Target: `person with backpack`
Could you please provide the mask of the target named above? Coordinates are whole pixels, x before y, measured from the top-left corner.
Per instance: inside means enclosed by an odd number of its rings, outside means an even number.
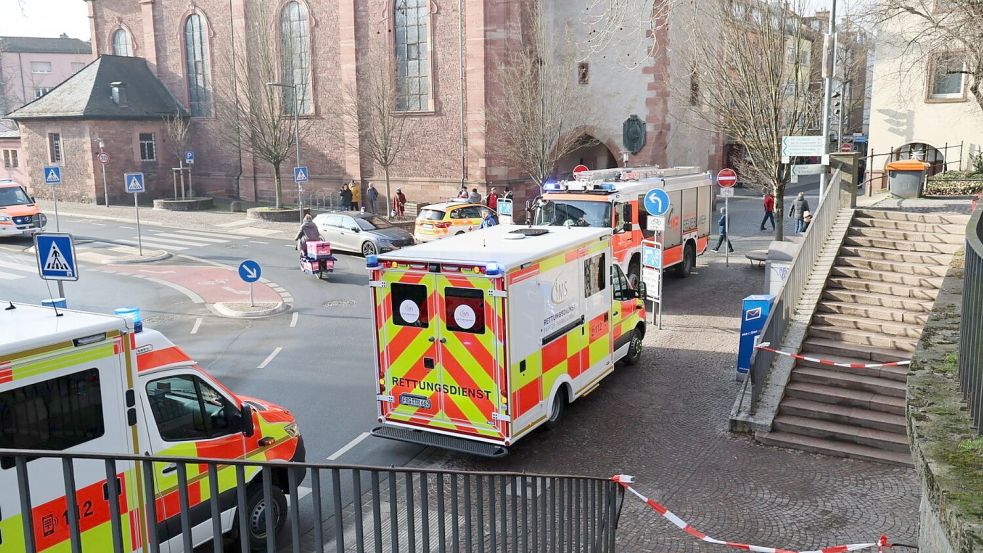
[[[805,231],[806,225],[804,218],[805,213],[810,211],[810,207],[805,197],[804,192],[799,192],[789,209],[788,216],[795,219],[795,233],[801,233]]]

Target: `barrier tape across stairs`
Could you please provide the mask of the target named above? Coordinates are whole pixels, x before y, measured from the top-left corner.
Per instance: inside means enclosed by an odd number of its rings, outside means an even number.
[[[890,367],[910,365],[910,360],[892,362],[868,364],[858,363],[842,363],[829,360],[806,356],[790,352],[783,351],[770,347],[770,343],[765,342],[755,346],[756,349],[760,349],[800,360],[809,361],[823,365],[859,369],[866,369]]]
[[[764,553],[842,553],[865,550],[876,547],[879,552],[891,546],[888,542],[887,535],[882,535],[876,542],[837,545],[809,551],[759,546],[721,540],[710,537],[691,526],[658,502],[646,497],[629,485],[634,482],[634,477],[626,475],[617,475],[612,477],[612,480],[647,504],[660,515],[688,534],[701,541],[713,544],[722,545],[741,550]]]

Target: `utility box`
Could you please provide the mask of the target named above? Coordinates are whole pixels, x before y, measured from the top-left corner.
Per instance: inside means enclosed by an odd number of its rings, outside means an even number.
[[[914,160],[904,160],[887,163],[886,168],[888,173],[889,191],[894,195],[903,198],[916,198],[921,196],[922,188],[930,165],[924,161]]]

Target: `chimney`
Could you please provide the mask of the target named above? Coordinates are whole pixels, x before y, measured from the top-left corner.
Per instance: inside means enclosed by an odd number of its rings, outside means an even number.
[[[111,94],[112,101],[121,107],[127,107],[126,84],[121,81],[110,82]]]

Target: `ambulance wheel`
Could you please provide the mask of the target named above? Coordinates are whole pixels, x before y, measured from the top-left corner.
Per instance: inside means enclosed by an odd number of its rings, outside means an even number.
[[[696,265],[696,251],[693,242],[687,242],[685,248],[682,262],[677,266],[676,275],[681,278],[686,278],[691,274]]]
[[[629,349],[624,359],[624,363],[627,365],[637,365],[641,357],[643,336],[641,331],[636,327],[632,332],[632,336],[629,345]]]
[[[547,429],[552,429],[557,427],[562,420],[567,404],[566,389],[561,386],[561,387],[554,396],[551,404],[549,417],[546,422],[545,425]]]
[[[266,517],[268,513],[264,499],[262,486],[253,486],[248,495],[246,504],[250,551],[261,552],[267,550],[266,539]],[[272,513],[274,517],[274,535],[279,534],[286,524],[287,510],[287,501],[284,493],[279,487],[274,485],[272,489],[273,508]]]
[[[363,256],[367,257],[371,255],[377,255],[377,249],[374,243],[370,242],[371,241],[367,241],[362,245],[361,250]]]

